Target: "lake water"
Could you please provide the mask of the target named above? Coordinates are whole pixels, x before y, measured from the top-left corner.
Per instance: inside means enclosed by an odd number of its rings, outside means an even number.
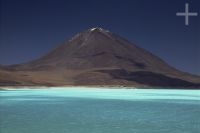
[[[123,89],[115,88],[117,89],[81,88],[72,88],[68,87],[67,89],[60,88],[42,89],[38,89],[30,90],[26,89],[18,90],[0,90],[0,133],[200,133],[200,90],[156,90],[152,89],[148,90],[142,89]]]

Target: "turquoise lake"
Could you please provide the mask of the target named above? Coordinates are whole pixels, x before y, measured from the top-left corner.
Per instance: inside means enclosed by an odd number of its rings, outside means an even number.
[[[11,90],[0,90],[0,133],[200,133],[200,90],[167,90],[145,89],[125,89],[115,88],[109,89],[93,88],[75,87],[73,88],[68,87],[64,88],[55,88],[45,89],[43,88],[31,90],[27,88],[18,90],[15,89]]]

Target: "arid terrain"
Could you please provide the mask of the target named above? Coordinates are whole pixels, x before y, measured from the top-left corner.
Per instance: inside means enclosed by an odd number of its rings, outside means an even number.
[[[0,65],[0,86],[64,86],[68,85],[77,86],[88,86],[92,85],[97,86],[125,86],[142,87],[181,88],[200,88],[200,76],[194,75],[180,71],[172,67],[158,57],[128,41],[120,36],[101,28],[92,28],[76,35],[70,40],[65,42],[44,56],[40,58],[26,63],[7,66]]]

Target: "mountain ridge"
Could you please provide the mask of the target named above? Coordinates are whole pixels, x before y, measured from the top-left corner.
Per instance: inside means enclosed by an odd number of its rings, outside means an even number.
[[[144,49],[139,47],[118,35],[98,27],[99,28],[93,28],[79,33],[64,43],[38,59],[26,63],[15,65],[0,67],[0,85],[4,86],[9,84],[9,82],[16,82],[22,85],[48,85],[52,86],[75,85],[111,85],[115,86],[120,85],[126,86],[153,87],[180,87],[187,88],[200,87],[200,77],[182,72],[172,67],[160,58]],[[5,76],[11,78],[4,78],[1,76]],[[8,84],[4,82],[8,80]]]

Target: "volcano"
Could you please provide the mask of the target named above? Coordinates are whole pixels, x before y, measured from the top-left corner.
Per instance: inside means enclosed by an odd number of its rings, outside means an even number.
[[[200,88],[200,77],[188,73],[182,72],[172,67],[158,57],[123,38],[118,35],[101,28],[92,28],[76,35],[71,39],[65,42],[44,56],[40,58],[26,63],[7,66],[0,66],[0,85],[3,86],[64,86],[68,85],[75,86],[88,86],[92,85],[97,86],[120,86],[147,87],[178,88],[176,87],[185,88]]]

